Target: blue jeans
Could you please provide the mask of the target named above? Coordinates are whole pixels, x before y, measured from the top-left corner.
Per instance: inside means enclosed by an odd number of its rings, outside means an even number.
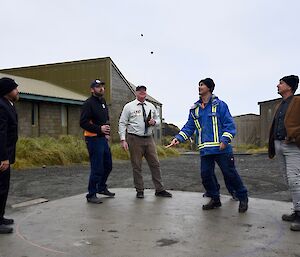
[[[104,137],[86,137],[85,139],[89,155],[91,168],[89,180],[88,191],[87,198],[94,196],[96,193],[101,191],[107,188],[106,182],[110,173],[112,169],[112,158],[110,149],[108,143],[107,139]]]
[[[235,192],[236,197],[240,200],[247,200],[247,190],[242,181],[235,167],[234,161],[234,157],[232,153],[225,153],[223,154],[218,154],[201,156],[201,173],[202,183],[206,191],[208,196],[214,198],[219,198],[220,196],[219,188],[218,183],[215,178],[215,172],[214,174],[215,165],[215,161],[219,166],[224,176],[224,180],[228,183],[225,184],[230,184],[231,189]]]

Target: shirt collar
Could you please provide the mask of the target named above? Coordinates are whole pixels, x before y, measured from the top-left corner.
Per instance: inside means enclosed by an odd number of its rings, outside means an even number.
[[[137,105],[143,105],[141,104],[147,105],[147,104],[145,100],[143,103],[139,101],[137,99],[135,100]]]

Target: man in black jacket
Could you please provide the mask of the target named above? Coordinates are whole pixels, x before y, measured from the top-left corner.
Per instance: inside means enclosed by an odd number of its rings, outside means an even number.
[[[108,108],[104,99],[105,83],[99,80],[94,80],[90,86],[92,95],[85,102],[82,108],[80,120],[80,125],[84,130],[84,134],[89,154],[91,168],[88,189],[88,193],[86,196],[88,202],[97,204],[102,203],[101,199],[97,197],[97,193],[106,195],[110,197],[114,197],[114,193],[110,192],[107,188],[106,182],[112,169],[112,158],[110,148],[108,143],[110,131]]]
[[[5,208],[9,189],[10,177],[10,165],[15,162],[15,158],[16,144],[18,137],[18,122],[16,110],[14,104],[19,98],[18,85],[14,80],[9,78],[4,77],[0,79],[0,234],[5,234],[10,233],[14,230],[8,225],[12,225],[15,221],[12,219],[8,219],[4,218]]]

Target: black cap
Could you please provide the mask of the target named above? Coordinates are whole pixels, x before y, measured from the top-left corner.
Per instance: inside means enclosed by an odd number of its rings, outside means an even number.
[[[215,87],[215,85],[214,81],[210,78],[206,78],[201,80],[200,79],[199,86],[201,82],[204,84],[210,89],[211,93],[212,93]]]
[[[0,79],[0,95],[1,97],[4,96],[12,91],[19,86],[18,85],[13,79],[6,77],[4,77]]]
[[[147,90],[146,86],[142,85],[140,85],[136,87],[136,91],[138,91],[142,89],[146,91]]]
[[[295,75],[288,75],[290,76],[286,76],[280,79],[281,80],[283,81],[290,86],[294,94],[296,90],[297,90],[299,82],[299,77]]]
[[[105,82],[102,81],[98,79],[97,79],[93,81],[90,85],[91,88],[96,87],[98,87],[100,85],[105,85]]]

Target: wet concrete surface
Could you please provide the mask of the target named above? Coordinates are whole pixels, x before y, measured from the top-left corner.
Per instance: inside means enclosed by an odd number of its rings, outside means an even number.
[[[48,202],[14,211],[10,214],[17,221],[14,227],[15,233],[8,235],[0,235],[0,257],[44,257],[61,256],[84,257],[162,257],[166,256],[175,257],[274,257],[298,257],[300,253],[300,233],[290,231],[288,222],[281,222],[280,217],[284,211],[289,211],[291,205],[286,202],[250,198],[248,213],[238,214],[238,202],[232,200],[227,196],[221,196],[222,208],[208,211],[203,211],[201,207],[207,200],[198,192],[191,192],[173,191],[173,198],[155,198],[153,190],[145,190],[145,199],[135,199],[135,189],[115,188],[116,198],[104,198],[102,204],[92,204],[85,202],[83,194]]]
[[[289,231],[289,224],[280,220],[282,214],[291,211],[290,197],[276,160],[269,160],[266,155],[236,155],[236,165],[249,191],[250,199],[248,212],[242,215],[237,212],[238,202],[230,200],[230,196],[222,195],[222,208],[210,211],[202,211],[202,206],[208,199],[202,197],[203,189],[201,185],[199,173],[199,155],[191,154],[173,158],[168,158],[161,161],[164,184],[173,194],[173,199],[155,198],[148,166],[144,163],[144,175],[146,188],[145,199],[136,199],[132,181],[130,161],[114,161],[114,167],[108,183],[112,191],[116,192],[116,198],[104,198],[104,204],[96,205],[86,203],[85,195],[90,167],[86,165],[63,167],[50,167],[17,171],[12,172],[11,188],[8,202],[7,215],[15,218],[14,233],[10,235],[0,235],[0,257],[70,256],[79,257],[101,256],[106,257],[164,256],[213,257],[246,257],[250,256],[273,257],[300,257],[300,233]],[[10,205],[38,198],[48,198],[49,202],[23,208],[12,208]],[[221,187],[222,194],[227,194],[219,168],[216,171]]]

